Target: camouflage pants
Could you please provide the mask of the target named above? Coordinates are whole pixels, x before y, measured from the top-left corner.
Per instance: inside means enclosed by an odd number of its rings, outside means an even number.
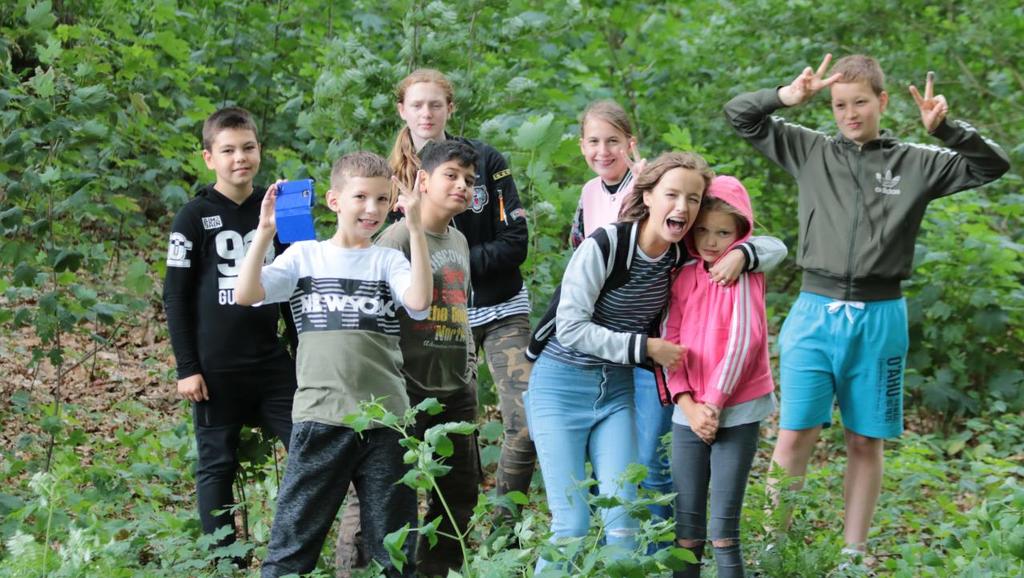
[[[513,491],[528,492],[536,461],[536,452],[527,428],[523,398],[529,379],[531,364],[526,360],[524,352],[529,343],[530,333],[529,321],[527,315],[514,315],[473,328],[473,337],[478,348],[482,348],[497,390],[504,431],[504,437],[497,472],[497,488],[499,495]]]

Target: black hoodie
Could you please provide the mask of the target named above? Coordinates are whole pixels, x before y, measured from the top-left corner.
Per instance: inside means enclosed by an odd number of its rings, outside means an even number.
[[[278,322],[281,311],[278,306],[246,307],[235,304],[234,289],[244,256],[255,233],[265,189],[257,188],[240,206],[210,186],[205,186],[178,213],[174,220],[169,242],[163,298],[179,380],[198,373],[266,369],[272,373],[285,372],[294,375],[294,364],[278,337]],[[275,246],[270,249],[265,263],[270,263],[284,248],[275,240]]]
[[[521,204],[516,187],[506,160],[497,150],[483,142],[459,137],[448,137],[465,142],[473,147],[477,155],[476,180],[472,197],[468,208],[454,219],[456,227],[463,233],[469,244],[474,307],[487,307],[506,302],[520,292],[524,283],[519,268],[526,258],[528,249],[528,234],[526,213]]]

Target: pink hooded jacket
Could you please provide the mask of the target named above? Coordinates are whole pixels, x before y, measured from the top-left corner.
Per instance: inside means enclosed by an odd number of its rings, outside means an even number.
[[[743,273],[733,285],[726,287],[713,283],[703,260],[699,258],[684,265],[673,285],[663,338],[688,348],[678,369],[669,373],[668,387],[673,401],[683,392],[690,392],[696,402],[712,404],[721,408],[736,405],[768,394],[774,390],[767,341],[764,275],[760,273]],[[749,238],[753,230],[753,213],[748,193],[738,179],[728,176],[714,178],[706,194],[721,199],[740,211],[750,223],[750,231],[720,255]],[[692,255],[697,255],[692,229],[684,240]]]

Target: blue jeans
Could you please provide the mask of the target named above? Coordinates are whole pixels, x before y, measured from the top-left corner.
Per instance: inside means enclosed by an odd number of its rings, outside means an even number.
[[[673,406],[661,406],[653,372],[637,367],[634,371],[636,423],[638,446],[638,462],[648,468],[647,476],[640,485],[645,489],[658,494],[665,494],[674,492],[671,475],[671,467],[667,449],[662,443],[662,438],[671,431]],[[649,506],[651,514],[666,520],[672,519],[672,507],[666,506]]]
[[[622,479],[627,466],[636,461],[636,449],[632,369],[607,365],[586,367],[568,365],[542,354],[532,369],[525,404],[531,433],[536,447],[552,520],[552,542],[564,538],[585,536],[591,527],[587,492],[579,486],[588,479],[584,466],[589,457],[601,495],[615,496],[624,501],[634,501],[637,495],[636,487]],[[616,507],[600,510],[608,544],[621,547],[625,555],[635,547],[638,522],[628,515],[624,507]],[[539,573],[549,563],[541,557],[534,572]]]

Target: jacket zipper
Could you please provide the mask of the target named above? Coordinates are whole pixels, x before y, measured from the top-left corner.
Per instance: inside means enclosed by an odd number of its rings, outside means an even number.
[[[858,228],[861,211],[863,204],[863,191],[860,177],[863,154],[863,146],[858,146],[856,167],[856,171],[853,176],[856,183],[857,183],[854,210],[854,216],[850,234],[847,271],[847,285],[844,294],[844,300],[850,300],[852,295],[852,282],[854,274],[853,268],[854,264],[854,255],[856,244],[856,233]]]

